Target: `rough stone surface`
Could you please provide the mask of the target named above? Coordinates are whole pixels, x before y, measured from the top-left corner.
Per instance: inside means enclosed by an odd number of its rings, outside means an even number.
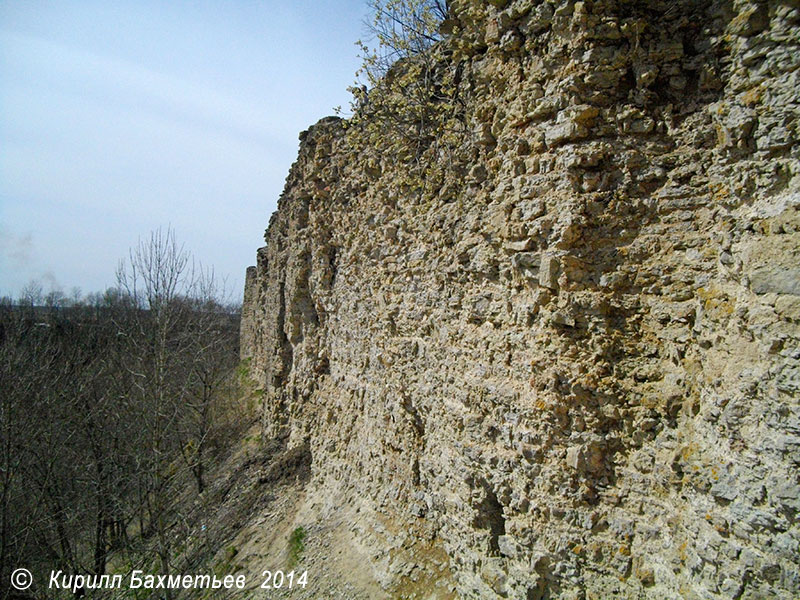
[[[246,286],[241,345],[264,389],[264,436],[289,435],[290,445],[309,445],[313,459],[309,492],[334,511],[352,501],[366,507],[353,536],[394,541],[370,566],[388,589],[412,578],[431,561],[416,542],[443,549],[457,598],[800,598],[800,404],[800,6],[795,2],[687,2],[559,1],[463,2],[453,1],[452,58],[462,71],[458,90],[466,104],[464,141],[419,194],[397,184],[405,167],[397,157],[354,154],[349,132],[338,119],[325,119],[301,135],[300,150]],[[417,597],[452,597],[452,589],[433,587]]]

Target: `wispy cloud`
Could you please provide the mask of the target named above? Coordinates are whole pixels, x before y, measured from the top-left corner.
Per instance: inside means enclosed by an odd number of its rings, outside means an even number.
[[[356,69],[353,42],[358,36],[364,0],[300,0],[290,3],[157,3],[132,1],[63,3],[0,2],[0,221],[8,234],[0,242],[0,286],[18,291],[31,277],[40,280],[48,270],[68,285],[93,290],[106,288],[117,260],[141,234],[171,221],[182,239],[205,262],[236,278],[251,261],[297,151],[297,134],[347,100],[346,87]],[[32,234],[26,251],[24,231]]]
[[[0,257],[9,263],[11,267],[19,268],[27,266],[31,263],[33,250],[33,238],[30,232],[18,235],[8,231],[0,225]]]
[[[139,110],[145,108],[157,112],[171,120],[178,120],[227,132],[237,138],[269,143],[276,143],[285,136],[281,123],[263,102],[254,100],[249,102],[231,94],[151,69],[123,59],[94,53],[53,41],[29,35],[0,30],[0,43],[4,48],[4,54],[19,65],[27,65],[31,72],[52,73],[59,82],[67,81],[96,98],[102,98],[115,103],[118,109],[120,101]]]

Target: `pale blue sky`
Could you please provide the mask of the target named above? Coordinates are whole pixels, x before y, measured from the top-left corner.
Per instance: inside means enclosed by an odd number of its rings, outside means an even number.
[[[296,156],[299,132],[349,101],[347,90],[359,65],[355,41],[364,34],[365,0],[294,1],[60,1],[0,0],[0,295],[15,295],[31,278],[58,285],[66,292],[76,285],[85,292],[100,291],[113,284],[117,263],[141,237],[160,226],[172,225],[178,237],[198,259],[225,275],[239,297],[245,267],[252,263],[291,164]]]

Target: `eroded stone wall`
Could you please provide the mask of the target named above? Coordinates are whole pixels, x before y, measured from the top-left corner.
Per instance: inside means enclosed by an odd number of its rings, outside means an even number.
[[[433,167],[422,188],[405,185],[403,161],[364,148],[340,119],[325,119],[301,135],[301,146],[244,295],[242,351],[265,389],[264,430],[267,436],[289,434],[290,444],[311,444],[314,493],[322,497],[367,499],[382,518],[362,525],[386,533],[386,521],[407,529],[421,525],[447,553],[460,598],[796,598],[800,593],[800,468],[800,131],[800,5],[796,2],[556,2],[495,0],[491,2],[454,2],[448,40],[468,132],[451,152],[427,155]]]

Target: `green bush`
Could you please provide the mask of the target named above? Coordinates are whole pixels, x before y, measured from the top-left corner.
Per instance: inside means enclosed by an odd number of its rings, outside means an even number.
[[[306,537],[306,531],[301,525],[293,531],[289,537],[289,566],[290,568],[294,566],[299,562],[305,547],[304,545],[304,541]]]

